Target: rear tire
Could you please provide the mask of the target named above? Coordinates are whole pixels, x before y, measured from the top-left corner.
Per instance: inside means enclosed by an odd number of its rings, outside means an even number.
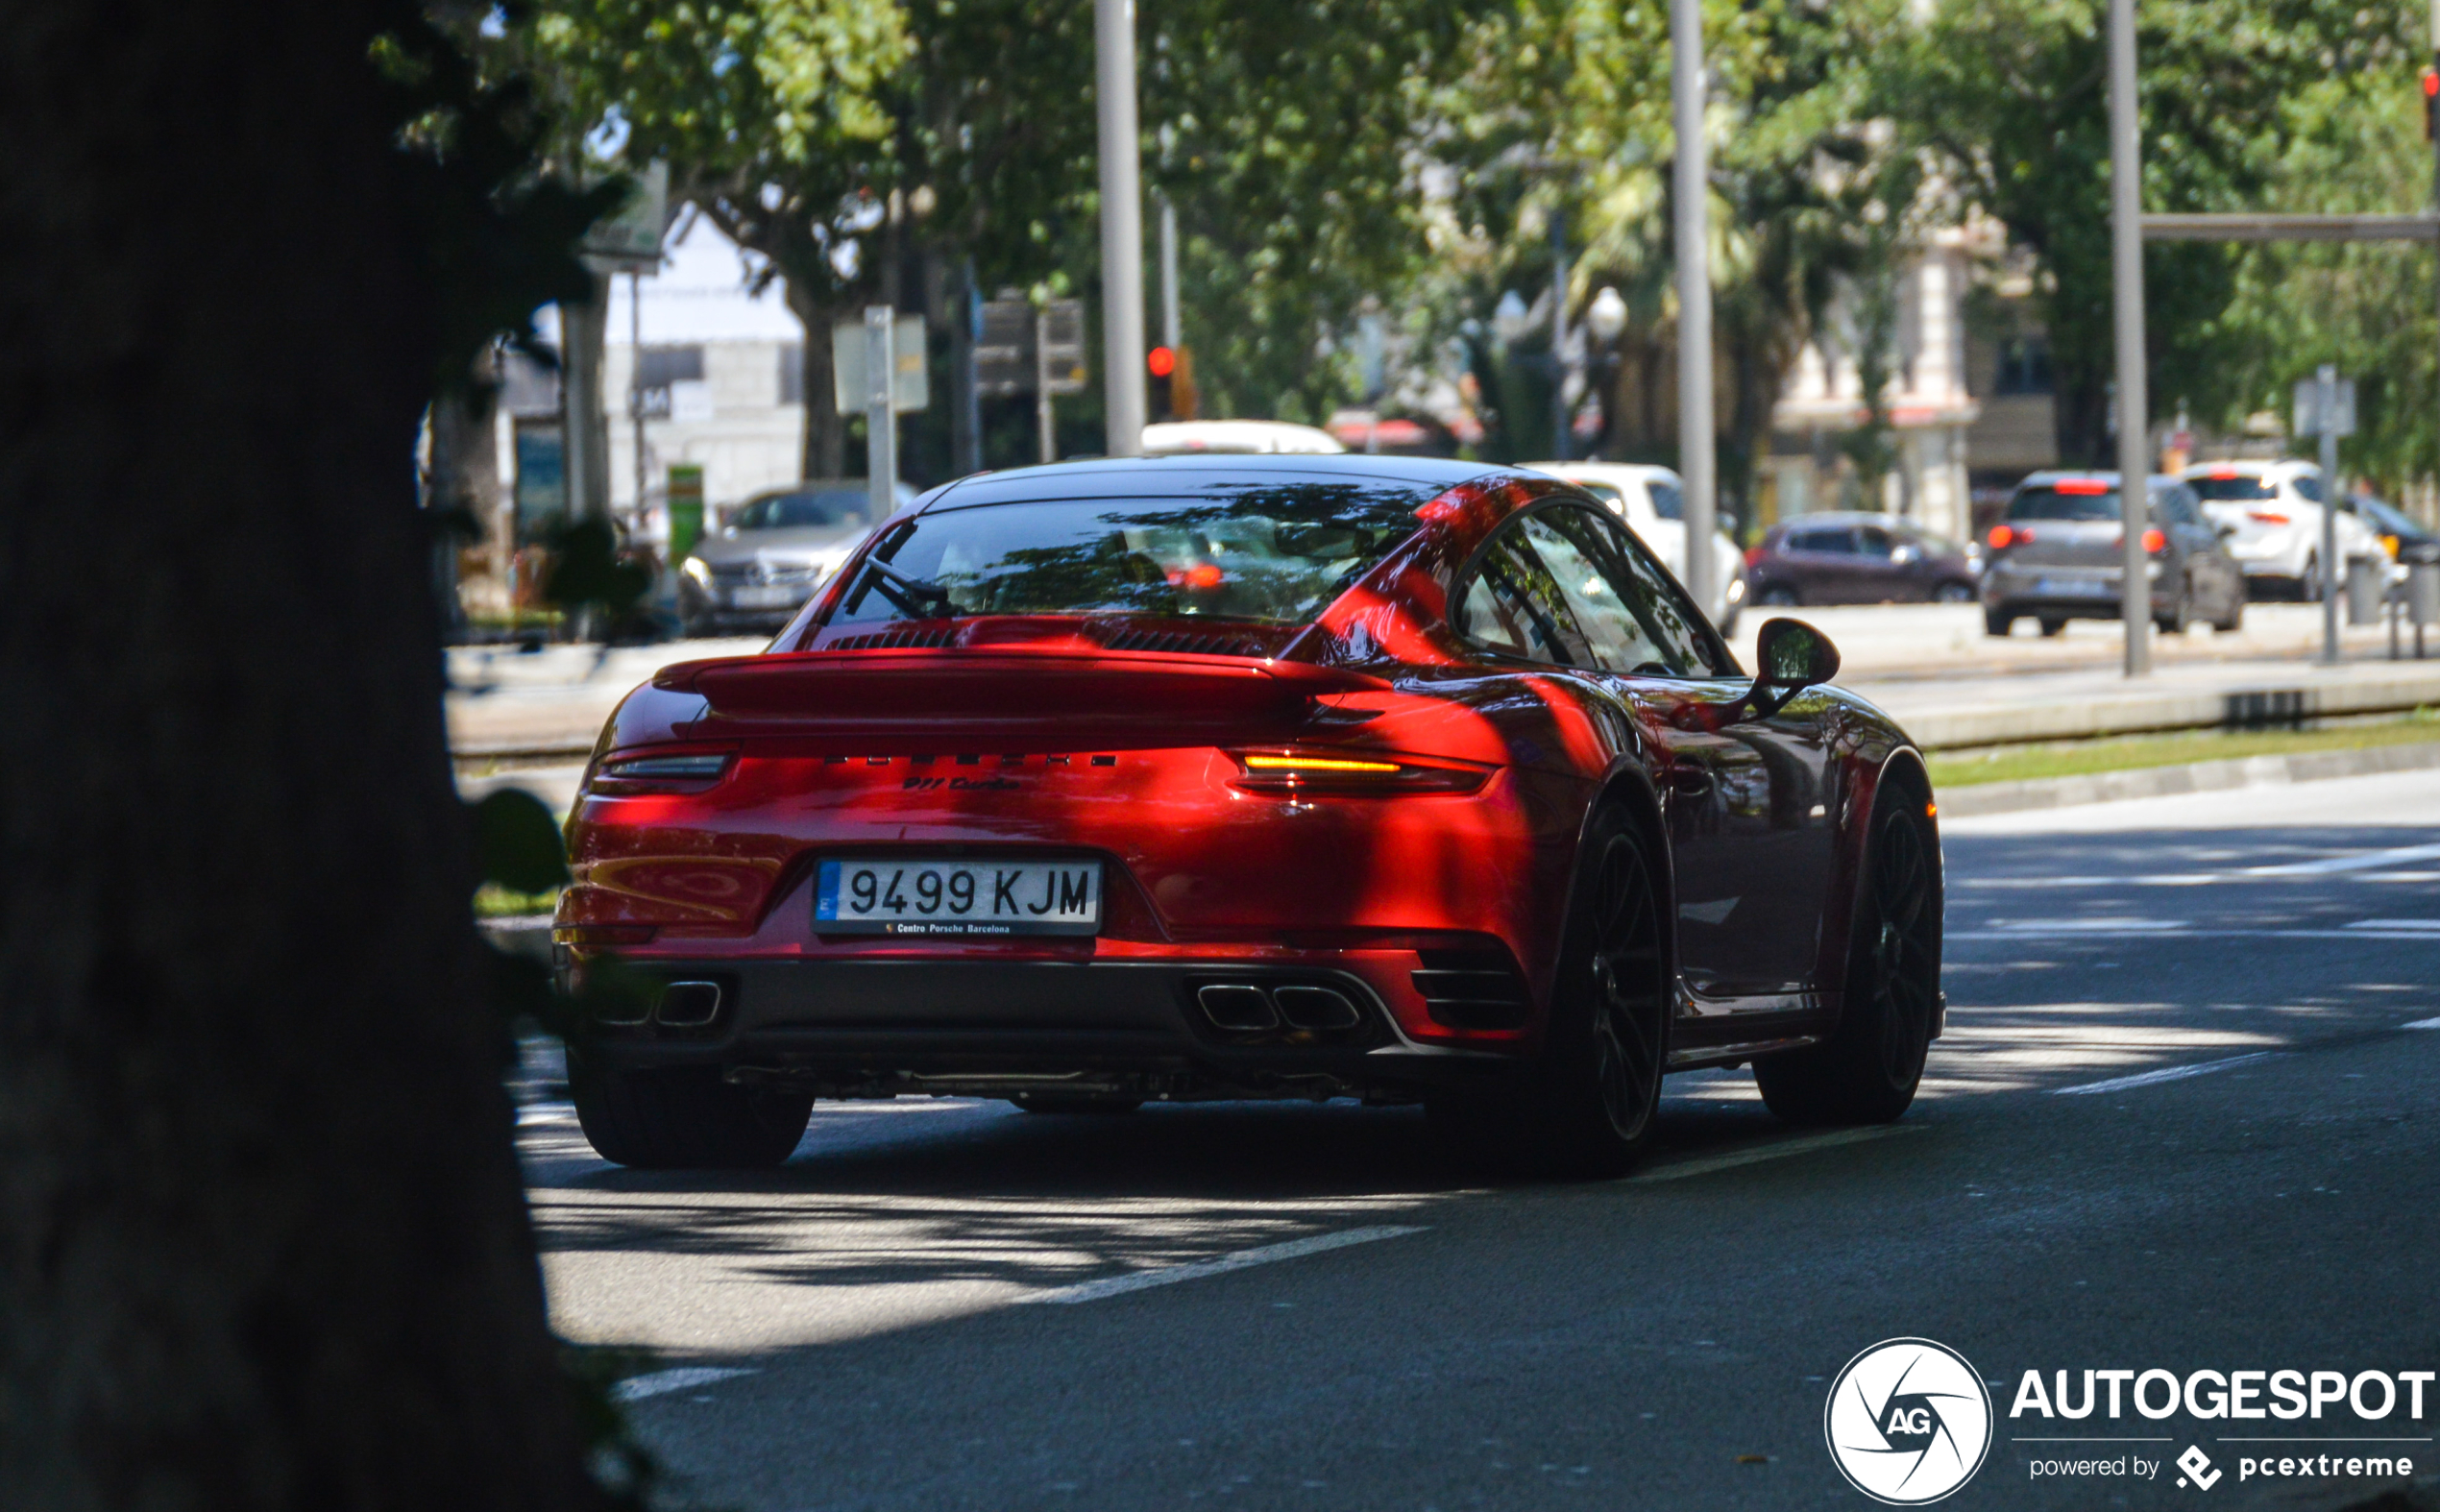
[[[1933,600],[1940,603],[1960,604],[1972,602],[1976,596],[1974,588],[1968,583],[1953,581],[1941,584],[1933,592]]]
[[[569,1056],[571,1090],[583,1132],[597,1153],[614,1163],[642,1169],[744,1169],[775,1166],[785,1161],[802,1142],[814,1098],[744,1086],[721,1080],[718,1068],[694,1066],[629,1070],[600,1066],[573,1051]]]
[[[2296,581],[2296,592],[2300,602],[2318,603],[2323,595],[2321,567],[2316,554],[2307,557],[2302,573]]]
[[[2056,638],[2062,635],[2067,622],[2065,618],[2042,617],[2037,620],[2040,635],[2045,638]]]
[[[2241,592],[2232,596],[2231,604],[2225,617],[2212,621],[2212,628],[2215,633],[2233,633],[2241,630],[2246,600]]]
[[[1667,1054],[1670,977],[1655,874],[1642,840],[1624,811],[1607,807],[1593,820],[1582,851],[1544,1045],[1519,1081],[1497,1091],[1435,1095],[1427,1100],[1427,1117],[1445,1146],[1460,1157],[1489,1155],[1539,1174],[1598,1179],[1624,1173],[1650,1142]]]
[[[1935,847],[1921,815],[1922,795],[1911,787],[1885,785],[1873,813],[1871,839],[1859,886],[1842,1015],[1834,1032],[1818,1046],[1754,1061],[1755,1077],[1765,1102],[1773,1113],[1793,1123],[1866,1124],[1894,1121],[1907,1110],[1919,1085],[1939,1000],[1941,924]]]
[[[2008,638],[2013,632],[2013,627],[2017,616],[1999,608],[1987,608],[1985,615],[1987,636],[1997,638]]]
[[[2191,589],[2190,584],[2180,596],[2169,614],[2155,617],[2156,625],[2163,636],[2180,637],[2186,632],[2192,618]]]
[[[1759,596],[1757,601],[1766,606],[1780,607],[1796,607],[1801,601],[1800,596],[1794,588],[1785,584],[1773,584],[1765,588]]]

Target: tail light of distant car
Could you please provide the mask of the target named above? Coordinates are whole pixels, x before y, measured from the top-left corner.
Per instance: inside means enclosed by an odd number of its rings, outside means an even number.
[[[2167,549],[2167,540],[2164,533],[2158,528],[2147,528],[2140,539],[2144,550],[2149,554],[2157,555],[2164,553]]]
[[[2003,524],[1995,526],[1989,531],[1987,538],[1989,548],[1994,551],[2005,550],[2013,546],[2033,544],[2036,535],[2030,527],[2014,526]]]
[[[1766,555],[1766,548],[1759,544],[1746,549],[1743,556],[1747,568],[1760,566]]]
[[[2283,513],[2268,511],[2248,511],[2246,518],[2255,523],[2267,525],[2282,526],[2291,524],[2291,518]]]
[[[1305,793],[1372,796],[1468,793],[1480,790],[1495,768],[1478,764],[1334,749],[1324,751],[1285,748],[1265,750],[1232,750],[1228,753],[1240,769],[1233,785],[1241,791],[1290,795]]]

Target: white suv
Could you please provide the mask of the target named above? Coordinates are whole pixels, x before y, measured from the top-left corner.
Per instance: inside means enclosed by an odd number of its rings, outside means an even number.
[[[1682,480],[1672,470],[1657,465],[1547,461],[1520,465],[1559,477],[1587,491],[1621,519],[1682,583],[1686,573],[1685,538],[1682,517]],[[1713,602],[1702,606],[1723,637],[1732,638],[1747,592],[1742,554],[1725,531],[1714,530],[1715,586]]]
[[[2193,489],[2244,573],[2250,591],[2257,583],[2277,583],[2307,600],[2320,599],[2325,570],[2321,557],[2323,483],[2318,466],[2307,461],[2212,461],[2187,467],[2179,476]],[[2341,511],[2336,518],[2336,546],[2341,562],[2361,557],[2386,558],[2380,543],[2354,515]]]

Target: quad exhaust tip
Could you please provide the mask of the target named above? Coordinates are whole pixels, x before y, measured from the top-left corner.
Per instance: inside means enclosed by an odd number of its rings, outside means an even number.
[[[1270,989],[1248,984],[1215,984],[1200,988],[1196,998],[1207,1018],[1218,1029],[1234,1033],[1257,1033],[1286,1027],[1302,1031],[1331,1032],[1354,1029],[1363,1021],[1360,1010],[1345,992],[1323,986],[1285,986]]]

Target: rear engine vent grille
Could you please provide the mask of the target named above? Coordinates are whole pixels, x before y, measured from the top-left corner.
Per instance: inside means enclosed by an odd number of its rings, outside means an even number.
[[[954,639],[955,631],[947,628],[893,630],[842,637],[826,643],[822,648],[829,650],[847,650],[880,648],[934,648],[949,646]]]
[[[1135,628],[1124,630],[1109,638],[1105,644],[1111,650],[1256,657],[1263,657],[1268,653],[1260,642],[1241,637],[1208,632],[1160,631]]]
[[[1452,1028],[1501,1029],[1522,1026],[1529,1012],[1527,987],[1509,953],[1501,949],[1424,950],[1417,953],[1422,966],[1410,976],[1433,1021]]]

